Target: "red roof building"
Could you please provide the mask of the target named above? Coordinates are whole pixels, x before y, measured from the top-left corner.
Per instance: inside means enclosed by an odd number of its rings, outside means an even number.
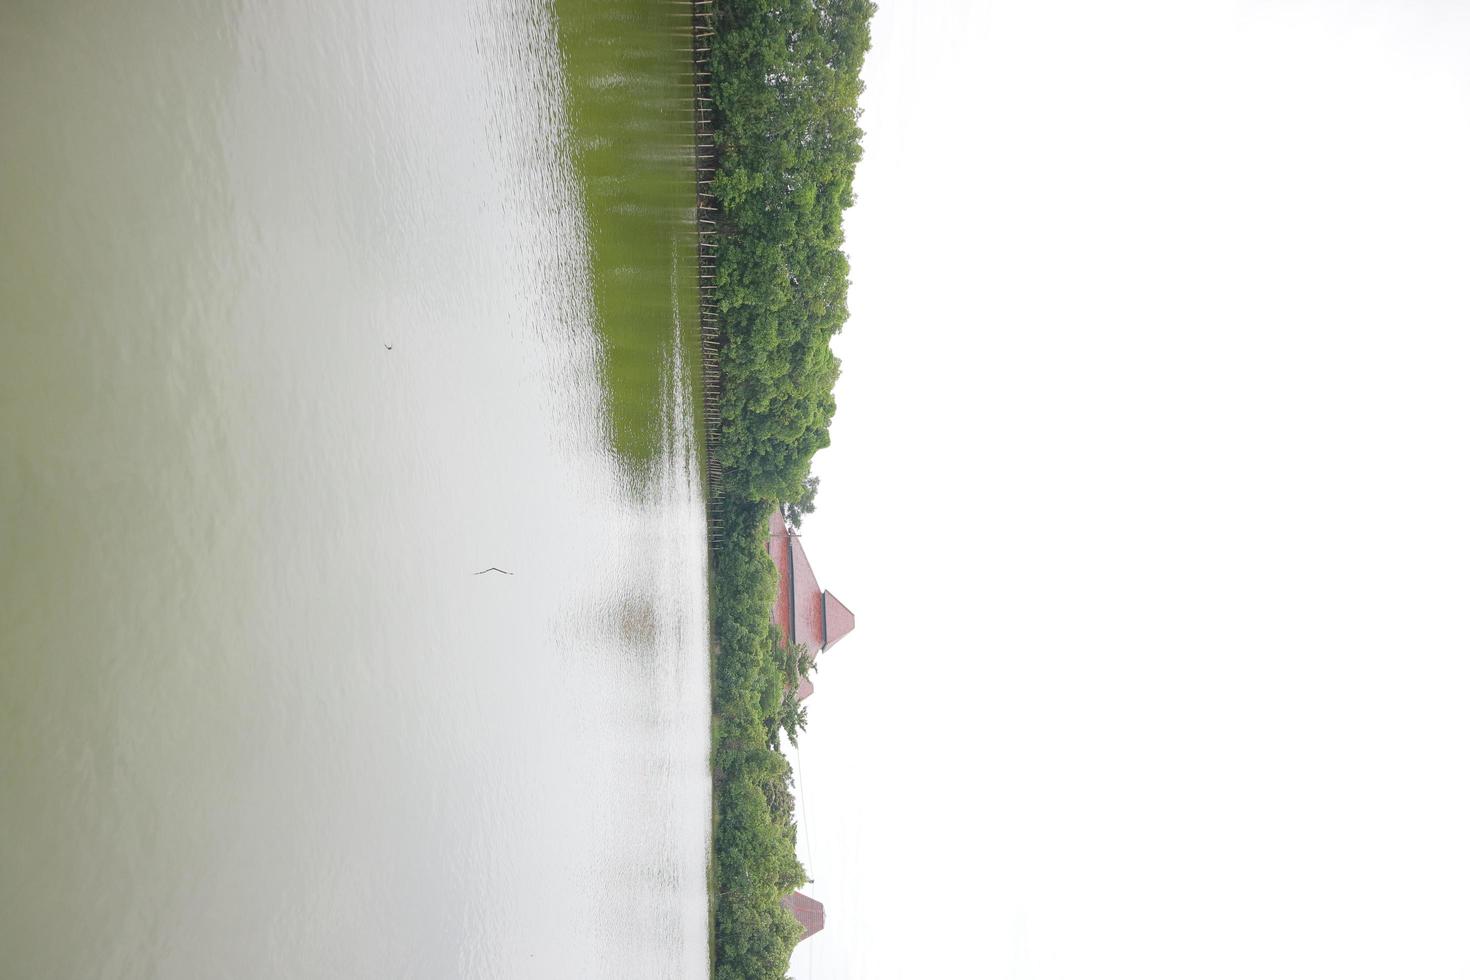
[[[834,596],[818,585],[799,536],[788,528],[778,508],[770,517],[767,550],[778,570],[779,581],[776,600],[772,610],[772,620],[780,629],[787,644],[802,644],[813,657],[835,644],[855,627],[854,614]],[[811,681],[804,681],[798,693],[802,699],[812,692]]]
[[[800,892],[795,892],[784,897],[781,902],[782,906],[791,912],[804,929],[802,941],[824,928],[825,922],[825,911],[822,903]]]

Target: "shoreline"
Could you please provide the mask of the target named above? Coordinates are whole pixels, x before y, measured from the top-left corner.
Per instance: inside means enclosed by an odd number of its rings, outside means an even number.
[[[773,619],[778,573],[765,547],[772,510],[794,502],[796,516],[814,509],[811,457],[828,443],[838,365],[829,343],[846,321],[847,261],[842,251],[842,212],[850,205],[861,132],[857,125],[858,73],[869,44],[870,0],[818,0],[804,8],[767,10],[756,0],[693,0],[691,11],[696,198],[708,522],[711,690],[711,813],[709,877],[712,975],[724,980],[785,978],[794,948],[807,932],[782,902],[810,879],[799,860],[792,766],[782,750],[783,739],[795,746],[807,720],[795,694],[810,662],[801,646],[788,646]]]

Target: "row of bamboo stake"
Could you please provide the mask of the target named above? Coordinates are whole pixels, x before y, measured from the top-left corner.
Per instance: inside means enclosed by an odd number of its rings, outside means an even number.
[[[720,447],[722,428],[722,376],[720,357],[725,340],[714,293],[717,268],[719,207],[711,191],[716,165],[709,66],[709,39],[713,34],[714,0],[674,0],[689,7],[691,22],[691,102],[694,136],[693,151],[696,176],[696,201],[697,261],[703,413],[707,467],[707,521],[712,560],[724,544],[724,491]]]

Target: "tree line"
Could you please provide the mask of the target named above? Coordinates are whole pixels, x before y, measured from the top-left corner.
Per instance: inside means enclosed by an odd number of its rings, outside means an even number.
[[[797,855],[791,766],[780,750],[782,732],[794,743],[805,724],[805,710],[794,700],[797,681],[812,665],[804,650],[788,648],[771,620],[777,573],[764,548],[768,516],[778,506],[794,521],[814,508],[815,480],[808,475],[813,454],[828,443],[839,364],[829,345],[847,318],[848,261],[842,250],[842,213],[852,202],[852,179],[860,154],[859,71],[869,43],[871,0],[716,0],[709,60],[717,168],[711,187],[718,204],[719,248],[713,294],[722,322],[723,429],[720,450],[726,494],[725,541],[712,575],[712,616],[719,651],[714,668],[714,975],[717,980],[772,980],[783,977],[802,929],[779,902],[808,879]]]

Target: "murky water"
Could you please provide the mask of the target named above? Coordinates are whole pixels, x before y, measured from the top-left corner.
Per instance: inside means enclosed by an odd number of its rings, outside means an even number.
[[[703,513],[692,404],[692,187],[678,74],[688,66],[679,8],[665,3],[378,2],[97,4],[68,0],[3,0],[0,4],[0,660],[0,973],[17,977],[693,977],[707,969],[708,676]]]

